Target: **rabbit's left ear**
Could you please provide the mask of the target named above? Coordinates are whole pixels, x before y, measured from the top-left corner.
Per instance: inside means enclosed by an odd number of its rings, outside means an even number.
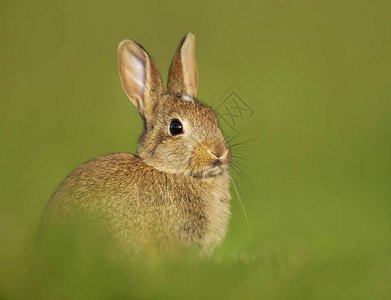
[[[140,114],[147,123],[152,121],[152,113],[156,103],[164,92],[164,89],[161,77],[155,63],[142,46],[131,40],[125,40],[120,43],[118,48],[119,70],[121,83],[128,97],[137,108]]]
[[[198,75],[196,59],[195,48],[195,36],[191,33],[187,33],[179,45],[172,62],[170,68],[168,78],[167,89],[168,93],[171,93],[179,95],[187,95],[191,97],[196,97],[198,89]]]

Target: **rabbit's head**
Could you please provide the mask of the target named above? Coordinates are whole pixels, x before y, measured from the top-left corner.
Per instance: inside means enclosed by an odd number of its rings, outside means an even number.
[[[198,88],[197,69],[195,51],[195,36],[189,32],[180,43],[170,67],[168,78],[167,92],[164,91],[162,80],[155,63],[145,50],[134,41],[126,40],[120,43],[118,51],[119,55],[119,70],[122,85],[128,97],[137,108],[144,122],[144,131],[140,139],[138,150],[140,158],[148,165],[165,172],[175,173],[199,177],[208,177],[217,176],[227,171],[230,160],[230,151],[227,143],[224,138],[213,110],[200,102],[196,98]]]

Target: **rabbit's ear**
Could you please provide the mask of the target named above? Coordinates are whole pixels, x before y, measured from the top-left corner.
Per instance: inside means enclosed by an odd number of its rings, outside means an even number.
[[[167,89],[168,93],[178,94],[182,95],[183,94],[193,97],[196,97],[197,92],[198,88],[198,76],[196,59],[195,46],[195,36],[191,33],[187,33],[179,45],[172,62],[170,68],[168,78]]]
[[[128,97],[137,108],[139,112],[144,118],[149,119],[158,97],[164,93],[164,89],[161,77],[155,63],[142,46],[131,40],[125,40],[120,43],[118,48],[119,70],[121,82],[124,90]]]

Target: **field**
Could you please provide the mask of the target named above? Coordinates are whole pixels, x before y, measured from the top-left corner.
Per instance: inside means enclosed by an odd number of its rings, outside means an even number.
[[[0,299],[373,299],[391,299],[391,38],[390,3],[386,1],[191,1],[153,2],[131,1],[17,1],[1,0],[0,8]],[[171,59],[180,40],[189,30],[196,35],[199,78],[199,99],[217,110],[224,133],[231,139],[233,158],[231,195],[232,214],[226,238],[210,258],[201,258],[194,254],[163,258],[138,257],[133,260],[112,261],[103,254],[102,245],[89,239],[85,232],[68,228],[43,245],[36,245],[37,229],[47,202],[58,184],[76,166],[96,156],[113,152],[136,152],[142,122],[136,110],[124,94],[118,77],[117,46],[122,39],[133,39],[142,44],[155,60],[165,81]]]

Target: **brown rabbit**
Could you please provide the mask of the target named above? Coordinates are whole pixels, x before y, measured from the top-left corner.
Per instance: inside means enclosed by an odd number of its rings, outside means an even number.
[[[49,202],[43,218],[43,224],[86,213],[103,226],[119,247],[135,251],[150,248],[160,251],[168,251],[177,247],[188,248],[198,245],[203,252],[210,253],[222,240],[225,234],[229,217],[229,179],[228,168],[230,160],[230,149],[224,138],[213,110],[195,99],[198,85],[194,34],[188,33],[181,42],[171,64],[168,77],[167,93],[164,89],[162,80],[154,61],[142,47],[134,41],[126,40],[120,43],[118,50],[120,79],[125,92],[140,114],[144,124],[144,131],[140,137],[137,155],[126,153],[117,153],[100,156],[81,165],[71,172],[57,189]]]

